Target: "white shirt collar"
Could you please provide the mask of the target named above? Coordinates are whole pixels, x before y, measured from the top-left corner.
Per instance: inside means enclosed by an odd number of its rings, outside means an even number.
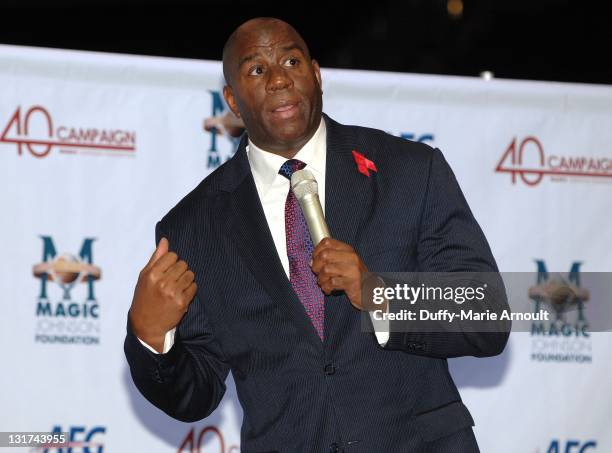
[[[262,196],[266,196],[265,195],[277,176],[280,168],[286,161],[287,159],[271,152],[266,151],[258,147],[249,139],[247,149],[247,154],[252,173],[256,184],[259,189]],[[294,158],[306,163],[307,167],[317,176],[324,176],[325,169],[326,147],[326,129],[325,122],[322,118],[318,129],[308,142],[298,151]]]

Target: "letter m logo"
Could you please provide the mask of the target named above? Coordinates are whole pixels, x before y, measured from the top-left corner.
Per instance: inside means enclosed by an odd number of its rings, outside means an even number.
[[[57,255],[55,244],[51,236],[40,236],[43,242],[43,252],[42,261],[45,263],[53,262]],[[92,245],[96,238],[85,238],[83,242],[78,256],[82,262],[89,264],[93,264],[93,252]],[[41,284],[39,299],[47,299],[47,283],[50,277],[48,272],[44,272],[39,276]],[[94,287],[94,277],[90,275],[87,276],[88,294],[87,300],[91,301],[95,300]],[[61,285],[64,291],[64,299],[70,299],[70,291],[72,286]]]

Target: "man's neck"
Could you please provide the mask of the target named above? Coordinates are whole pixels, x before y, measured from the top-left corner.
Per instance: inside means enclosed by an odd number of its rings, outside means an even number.
[[[254,145],[263,151],[278,155],[286,159],[293,159],[298,152],[309,142],[320,128],[320,123],[318,123],[316,127],[312,129],[306,137],[302,139],[297,142],[292,143],[269,146],[261,146],[254,140],[250,139]],[[322,117],[320,121],[323,121]]]

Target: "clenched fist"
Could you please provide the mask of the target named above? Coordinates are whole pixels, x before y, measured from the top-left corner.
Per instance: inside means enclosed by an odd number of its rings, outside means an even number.
[[[133,331],[136,336],[159,352],[163,351],[164,338],[166,333],[178,324],[187,310],[196,293],[197,286],[194,280],[195,276],[185,261],[179,260],[177,254],[169,251],[169,244],[167,238],[162,238],[146,266],[140,272],[129,314],[129,318]]]
[[[313,252],[312,270],[317,276],[317,281],[323,292],[328,295],[337,290],[343,290],[353,306],[361,311],[365,308],[362,302],[362,284],[369,271],[359,256],[350,245],[331,238],[324,238],[315,248]]]

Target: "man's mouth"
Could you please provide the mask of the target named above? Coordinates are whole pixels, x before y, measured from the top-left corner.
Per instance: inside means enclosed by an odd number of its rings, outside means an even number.
[[[280,106],[274,109],[272,113],[279,118],[284,119],[290,118],[297,114],[298,110],[298,105],[297,101],[292,103],[288,103]]]

